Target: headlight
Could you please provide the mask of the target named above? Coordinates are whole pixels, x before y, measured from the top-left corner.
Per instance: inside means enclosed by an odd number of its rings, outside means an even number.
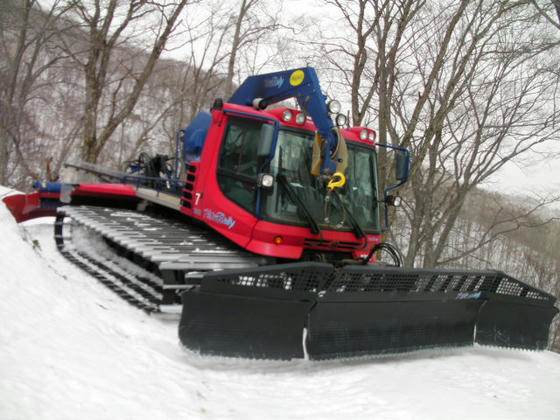
[[[264,173],[260,173],[257,179],[257,186],[260,187],[269,188],[273,186],[274,181],[274,177],[272,174]]]
[[[306,115],[302,112],[297,114],[295,120],[297,124],[302,125],[305,123],[306,119]]]
[[[368,130],[366,129],[362,129],[360,132],[360,139],[363,140],[367,140],[368,138]]]
[[[288,122],[292,120],[293,114],[291,110],[287,109],[282,113],[282,119],[284,122]]]
[[[336,117],[335,122],[337,127],[341,127],[346,125],[347,119],[345,115],[343,114],[338,114]]]
[[[368,135],[368,138],[370,142],[374,142],[376,138],[376,134],[375,131],[370,131]]]
[[[268,105],[267,101],[265,99],[261,98],[255,98],[253,101],[253,107],[258,110],[265,110]]]
[[[329,113],[333,114],[337,114],[339,113],[341,109],[341,105],[339,101],[335,100],[331,100],[328,104],[328,109]]]
[[[402,204],[402,200],[400,196],[394,195],[387,195],[385,198],[385,203],[390,206],[398,207]]]

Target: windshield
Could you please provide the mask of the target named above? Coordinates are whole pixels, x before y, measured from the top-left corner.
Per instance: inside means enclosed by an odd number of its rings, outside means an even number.
[[[366,231],[379,231],[379,216],[377,202],[377,181],[375,177],[376,157],[375,150],[348,141],[348,166],[345,172],[346,182],[344,186],[327,195],[326,185],[310,173],[314,136],[310,133],[282,129],[279,133],[275,154],[270,166],[270,171],[279,182],[275,182],[272,188],[264,194],[262,211],[267,219],[282,223],[300,225],[309,225],[309,220],[303,215],[302,203],[321,229],[352,229],[352,218]],[[297,195],[294,200],[293,194]]]

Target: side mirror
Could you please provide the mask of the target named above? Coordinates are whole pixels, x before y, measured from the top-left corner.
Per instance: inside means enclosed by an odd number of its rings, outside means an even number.
[[[407,179],[408,174],[407,165],[408,167],[407,156],[405,152],[397,152],[396,155],[396,173],[395,175],[397,180],[400,181]]]
[[[260,141],[258,144],[257,154],[259,158],[267,157],[270,155],[274,139],[274,125],[265,123],[261,126]]]

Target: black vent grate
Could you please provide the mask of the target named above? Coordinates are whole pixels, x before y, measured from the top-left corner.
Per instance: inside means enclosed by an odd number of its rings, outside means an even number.
[[[191,209],[193,204],[192,202],[193,196],[194,185],[196,178],[195,174],[197,167],[192,164],[187,167],[186,182],[183,190],[182,201],[182,205],[187,208]]]
[[[314,293],[327,292],[336,294],[351,293],[406,293],[412,295],[449,294],[459,298],[478,298],[481,292],[549,301],[555,298],[498,271],[477,271],[413,269],[378,266],[348,265],[337,271],[331,264],[304,262],[301,263],[283,264],[245,269],[226,270],[205,274],[201,284],[211,289],[225,291],[233,289],[254,289]]]
[[[218,281],[227,283],[233,285],[248,287],[256,287],[288,290],[309,291],[317,291],[321,282],[317,274],[305,272],[293,273],[282,272],[280,273],[263,273],[252,275],[244,275],[230,276],[219,279]]]
[[[314,247],[328,247],[331,241],[327,240],[307,238],[304,241],[304,245]]]
[[[480,292],[495,293],[501,295],[516,296],[548,301],[551,296],[502,273],[497,271],[482,271],[478,272],[468,271],[435,270],[423,269],[407,269],[380,267],[346,266],[332,282],[327,291],[336,293],[353,292],[396,292],[419,293],[466,293],[465,297]]]
[[[208,287],[214,288],[219,287],[250,288],[284,290],[303,292],[312,292],[316,293],[325,289],[328,281],[332,276],[333,271],[331,265],[319,263],[295,263],[291,264],[281,264],[268,267],[261,267],[250,269],[226,270],[219,272],[213,272],[205,275],[202,284]]]
[[[305,247],[306,246],[318,248],[341,249],[358,249],[363,247],[363,244],[359,242],[345,241],[333,241],[322,239],[305,238],[304,243]]]

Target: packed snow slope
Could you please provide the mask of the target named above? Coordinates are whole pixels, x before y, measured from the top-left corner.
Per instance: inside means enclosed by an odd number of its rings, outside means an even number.
[[[177,320],[148,315],[130,306],[57,253],[52,236],[52,219],[42,219],[17,226],[2,202],[0,206],[0,321],[0,420],[59,419],[364,419],[560,419],[560,355],[549,352],[540,353],[481,347],[418,352],[406,355],[345,361],[315,362],[304,361],[282,362],[258,361],[203,357],[183,349],[177,337]]]

